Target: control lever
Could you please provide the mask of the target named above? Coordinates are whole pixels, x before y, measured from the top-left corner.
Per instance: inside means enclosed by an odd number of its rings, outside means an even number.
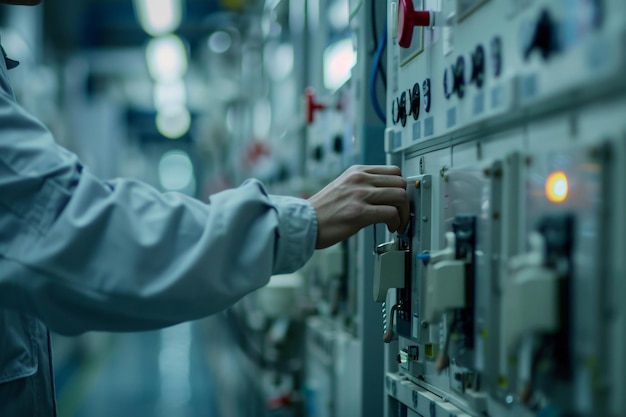
[[[376,248],[375,269],[373,291],[373,297],[375,302],[384,302],[386,299],[387,291],[392,288],[405,288],[405,264],[409,251],[404,248],[402,237],[398,236],[391,241],[380,244]]]
[[[466,308],[466,266],[468,262],[467,258],[457,259],[457,236],[451,231],[446,234],[447,247],[442,250],[420,255],[419,258],[427,263],[426,280],[426,295],[424,298],[424,310],[426,322],[436,322],[444,311],[452,309]]]

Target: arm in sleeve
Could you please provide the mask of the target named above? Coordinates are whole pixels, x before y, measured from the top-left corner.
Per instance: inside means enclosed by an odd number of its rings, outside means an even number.
[[[89,330],[129,331],[156,328],[206,316],[227,307],[248,293],[266,284],[271,275],[296,270],[306,262],[314,250],[317,233],[317,221],[314,209],[307,201],[289,197],[269,197],[259,182],[251,180],[239,188],[212,195],[207,205],[178,193],[161,193],[143,183],[131,180],[101,181],[81,166],[76,157],[56,144],[48,131],[28,115],[7,95],[0,91],[0,281],[0,308],[12,308],[35,315],[56,331],[70,335]]]

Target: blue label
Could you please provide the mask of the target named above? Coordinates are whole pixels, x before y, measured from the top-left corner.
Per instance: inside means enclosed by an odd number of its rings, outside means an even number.
[[[491,108],[493,109],[497,109],[503,106],[503,101],[504,91],[503,87],[501,85],[494,87],[491,91]]]
[[[527,76],[522,77],[520,81],[520,92],[522,101],[528,101],[532,99],[537,96],[538,92],[538,82],[536,74],[532,74]]]
[[[413,124],[413,135],[412,140],[415,141],[420,139],[421,137],[421,123],[422,122],[418,121]]]
[[[402,133],[400,132],[395,132],[394,134],[393,145],[393,149],[398,148],[402,146]]]
[[[430,116],[424,120],[424,137],[432,136],[434,133],[434,123],[433,116]]]
[[[610,64],[612,51],[613,51],[612,46],[608,41],[602,38],[598,38],[588,47],[586,55],[587,65],[588,68],[591,73],[603,73]]]
[[[484,92],[480,91],[482,92],[477,93],[474,98],[473,108],[473,112],[474,116],[478,116],[484,112],[485,102],[485,97]]]
[[[451,128],[455,126],[457,122],[457,112],[456,107],[454,107],[447,110],[447,128]]]

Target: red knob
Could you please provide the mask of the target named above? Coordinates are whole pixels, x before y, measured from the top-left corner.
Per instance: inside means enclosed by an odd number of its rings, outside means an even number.
[[[415,11],[412,0],[400,0],[398,14],[398,44],[404,48],[409,48],[412,41],[413,31],[415,26],[422,27],[432,26],[434,24],[431,12],[427,11]]]
[[[306,111],[306,120],[307,124],[312,124],[314,120],[314,112],[325,109],[326,105],[322,103],[315,101],[315,93],[313,87],[309,87],[305,89]]]

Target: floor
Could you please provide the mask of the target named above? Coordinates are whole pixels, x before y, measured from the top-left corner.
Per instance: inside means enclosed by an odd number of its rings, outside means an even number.
[[[164,330],[140,333],[108,335],[97,349],[98,355],[73,355],[83,359],[64,361],[55,371],[59,417],[116,417],[121,416],[154,417],[220,417],[213,393],[216,388],[208,362],[207,335],[197,323],[184,323]]]

